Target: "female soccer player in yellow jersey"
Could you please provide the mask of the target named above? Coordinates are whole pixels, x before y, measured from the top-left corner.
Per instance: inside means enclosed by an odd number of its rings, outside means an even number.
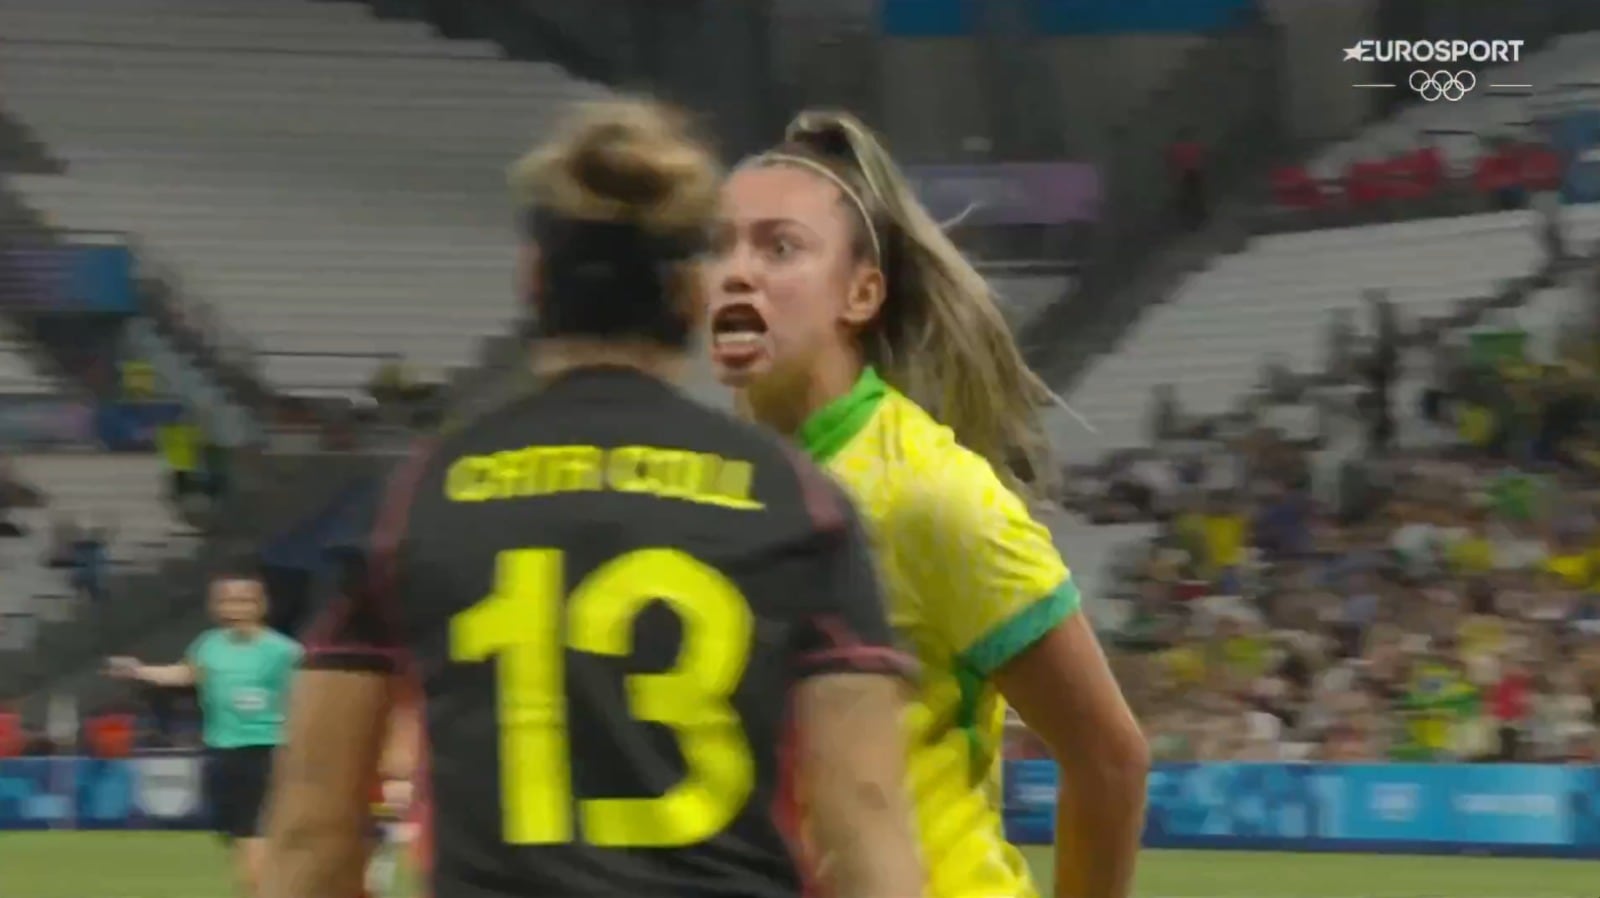
[[[922,207],[878,140],[856,120],[844,114],[804,113],[789,127],[784,144],[739,166],[724,189],[724,216],[711,269],[711,347],[717,375],[752,416],[791,435],[844,482],[863,509],[891,596],[891,618],[924,666],[910,726],[909,772],[933,895],[937,898],[1034,898],[1038,894],[1020,852],[1004,840],[999,765],[1007,702],[1049,745],[1063,772],[1056,854],[1056,894],[1062,898],[1124,898],[1131,886],[1144,805],[1148,750],[1079,605],[1081,598],[1047,531],[1028,512],[1024,480],[1049,471],[1048,449],[1036,413],[1048,393],[1023,362],[986,284]]]

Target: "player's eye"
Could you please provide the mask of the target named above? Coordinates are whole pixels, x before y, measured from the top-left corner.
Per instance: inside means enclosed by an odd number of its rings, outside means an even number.
[[[780,235],[776,237],[769,243],[768,252],[773,258],[781,260],[790,257],[798,248],[797,242],[788,237]]]

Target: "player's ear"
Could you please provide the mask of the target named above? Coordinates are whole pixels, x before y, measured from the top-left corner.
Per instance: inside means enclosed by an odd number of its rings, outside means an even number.
[[[886,280],[879,267],[863,265],[859,267],[852,281],[841,316],[845,323],[857,328],[865,327],[878,316],[886,297]]]

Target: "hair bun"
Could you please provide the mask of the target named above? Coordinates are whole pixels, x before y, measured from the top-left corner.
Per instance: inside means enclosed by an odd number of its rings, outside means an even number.
[[[853,162],[858,159],[860,136],[865,133],[865,128],[858,119],[848,113],[833,111],[804,111],[790,123],[785,132],[786,141],[803,146],[823,157]]]
[[[568,128],[566,138],[527,156],[513,168],[512,182],[529,202],[580,219],[636,223],[657,232],[706,226],[715,211],[721,173],[706,146],[693,134],[685,116],[661,105],[639,101],[609,101],[582,108]]]
[[[651,135],[624,121],[598,123],[575,143],[569,163],[571,175],[577,183],[597,197],[636,207],[652,207],[672,191],[681,172],[674,169],[663,156],[660,145],[651,139]]]

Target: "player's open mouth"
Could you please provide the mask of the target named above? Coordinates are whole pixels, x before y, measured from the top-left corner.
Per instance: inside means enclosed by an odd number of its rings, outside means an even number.
[[[712,355],[717,362],[731,366],[745,366],[755,361],[763,351],[767,332],[767,325],[755,307],[745,302],[722,307],[714,313],[711,323],[711,335]]]

